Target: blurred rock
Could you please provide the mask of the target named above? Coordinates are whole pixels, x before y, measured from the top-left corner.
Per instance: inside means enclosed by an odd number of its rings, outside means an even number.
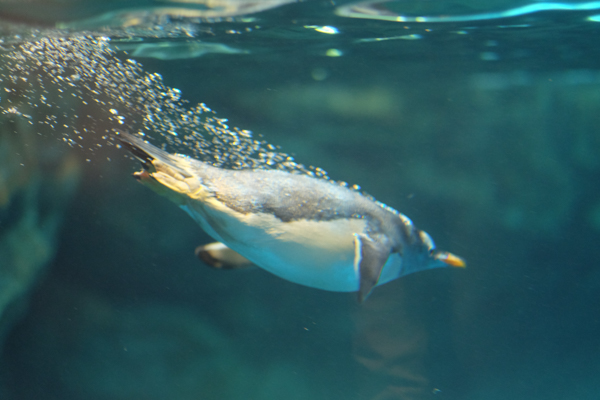
[[[37,294],[28,321],[17,330],[18,336],[7,351],[13,367],[9,373],[16,379],[25,379],[36,383],[15,388],[15,399],[43,398],[47,400],[71,398],[95,400],[164,399],[190,400],[203,399],[294,399],[319,398],[292,365],[281,363],[262,367],[260,361],[244,360],[242,345],[223,332],[203,315],[201,311],[163,302],[139,302],[107,296],[50,279]]]
[[[79,174],[78,162],[67,150],[66,146],[59,144],[58,150],[54,139],[44,139],[35,134],[27,120],[23,118],[3,118],[0,136],[0,341],[11,327],[14,321],[24,310],[27,296],[38,279],[55,255],[60,228],[67,207],[77,185]]]

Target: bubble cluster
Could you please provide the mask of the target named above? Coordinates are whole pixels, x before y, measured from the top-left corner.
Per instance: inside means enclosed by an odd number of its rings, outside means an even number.
[[[16,118],[29,118],[29,124],[43,126],[62,136],[64,141],[72,146],[83,147],[85,142],[90,150],[105,143],[113,143],[114,133],[124,131],[144,136],[161,137],[160,141],[168,145],[169,150],[189,155],[218,167],[237,169],[279,169],[328,179],[326,172],[319,168],[307,167],[294,161],[292,157],[264,141],[254,139],[250,131],[228,127],[226,119],[220,118],[204,104],[191,105],[182,97],[179,90],[165,85],[160,74],[146,72],[139,63],[131,59],[122,60],[110,46],[110,38],[91,36],[59,37],[46,36],[38,40],[17,44],[9,51],[0,55],[0,81],[7,95],[1,96],[0,111],[6,115],[11,114]]]

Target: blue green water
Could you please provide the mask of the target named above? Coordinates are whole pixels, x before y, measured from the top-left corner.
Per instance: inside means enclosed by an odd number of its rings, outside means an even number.
[[[1,399],[338,399],[361,400],[598,399],[600,369],[598,240],[600,236],[600,105],[599,2],[429,1],[388,1],[224,2],[210,8],[208,2],[72,1],[62,2],[0,2],[0,74],[5,93],[0,94],[4,138],[25,135],[44,157],[72,157],[80,172],[79,184],[72,200],[51,197],[52,185],[41,195],[67,207],[61,230],[56,236],[56,253],[37,279],[34,287],[3,312],[1,323],[7,324],[0,373]],[[302,164],[323,168],[332,179],[360,185],[369,194],[404,213],[435,239],[437,245],[468,260],[467,270],[433,270],[407,276],[376,289],[365,304],[358,305],[354,294],[326,292],[293,284],[258,269],[223,271],[210,269],[194,257],[194,247],[212,241],[185,213],[130,178],[140,165],[114,146],[109,134],[117,128],[143,132],[170,150],[198,156],[190,125],[176,125],[175,137],[166,123],[181,117],[178,109],[155,110],[156,122],[145,121],[139,107],[150,102],[155,85],[136,98],[131,78],[122,86],[110,87],[122,66],[140,65],[140,78],[155,73],[164,88],[163,104],[177,94],[191,108],[202,102],[230,127],[250,130],[265,149],[270,143]],[[9,236],[28,199],[18,193],[5,202],[0,196],[0,242]],[[28,54],[22,50],[43,37],[69,47],[74,61],[59,73],[47,46]],[[16,66],[34,65],[32,59],[45,61],[25,78]],[[0,195],[8,188],[5,170]],[[20,269],[0,260],[0,268]]]

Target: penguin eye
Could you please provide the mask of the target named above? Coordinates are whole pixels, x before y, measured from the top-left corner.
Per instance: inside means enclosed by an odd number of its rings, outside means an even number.
[[[429,235],[426,232],[422,231],[418,231],[419,238],[420,238],[422,242],[426,247],[427,249],[431,250],[435,248],[434,242],[433,241]]]

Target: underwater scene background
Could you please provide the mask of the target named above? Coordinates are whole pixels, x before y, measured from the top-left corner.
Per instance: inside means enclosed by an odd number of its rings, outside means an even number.
[[[599,249],[600,229],[600,49],[600,2],[440,1],[274,1],[218,0],[162,1],[0,0],[0,281],[0,399],[124,399],[333,399],[404,400],[597,399],[600,385]],[[355,294],[328,292],[293,284],[259,269],[214,271],[193,256],[195,247],[213,241],[186,214],[130,177],[140,165],[115,144],[114,131],[145,132],[157,146],[231,166],[277,166],[294,156],[293,168],[353,184],[408,216],[443,248],[467,259],[467,269],[437,269],[413,274],[378,287],[364,304],[357,304]],[[256,145],[254,153],[239,143]]]

